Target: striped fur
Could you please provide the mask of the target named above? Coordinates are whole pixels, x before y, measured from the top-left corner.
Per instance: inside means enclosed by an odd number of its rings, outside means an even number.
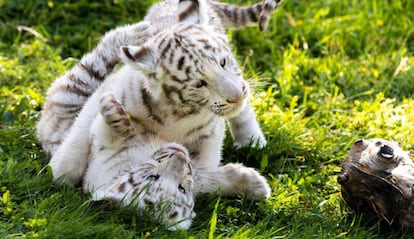
[[[150,8],[144,20],[152,22],[156,32],[157,32],[179,22],[187,22],[199,24],[201,22],[215,27],[215,30],[224,33],[224,28],[241,28],[258,23],[261,30],[264,31],[267,27],[271,14],[280,4],[283,0],[264,0],[251,6],[243,7],[211,0],[166,0],[156,4],[151,8]]]
[[[192,176],[183,178],[194,182],[192,194],[203,192],[217,192],[222,195],[246,195],[257,200],[269,196],[270,189],[265,179],[253,169],[237,164],[220,165],[222,143],[227,119],[236,146],[247,145],[252,139],[264,146],[266,141],[255,118],[254,112],[247,103],[250,90],[232,53],[220,19],[225,17],[215,17],[215,12],[226,11],[227,5],[205,0],[166,1],[153,7],[144,22],[116,29],[108,33],[94,50],[82,58],[79,64],[63,76],[57,79],[49,90],[44,110],[37,126],[38,135],[45,149],[53,155],[50,164],[55,180],[73,185],[83,182],[85,192],[91,192],[96,200],[107,198],[118,200],[128,198],[124,203],[130,203],[139,195],[147,195],[153,202],[178,200],[177,192],[168,191],[169,186],[159,186],[156,195],[152,192],[142,194],[143,185],[147,185],[143,177],[145,169],[140,163],[154,162],[153,157],[157,152],[170,149],[171,143],[186,152],[185,163],[191,158]],[[192,217],[193,197],[186,197],[182,204],[187,209],[178,212],[171,208],[160,219],[169,225],[181,218],[186,222],[177,228],[188,228]],[[151,12],[158,7],[176,3],[177,12],[171,16],[167,13],[151,19]],[[169,167],[165,175],[179,175],[170,181],[170,185],[177,184],[182,173],[177,167]],[[251,18],[241,18],[235,22],[241,25],[251,23]],[[138,197],[137,206],[141,208],[145,207],[145,199]],[[125,65],[114,71],[114,67],[120,60],[120,55]],[[258,9],[260,4],[255,4],[256,15],[260,15]],[[154,169],[161,170],[163,166],[155,164]]]
[[[223,25],[227,28],[238,28],[256,23],[259,23],[259,27],[262,32],[267,28],[270,18],[271,14],[278,6],[283,0],[263,0],[262,2],[246,7],[240,7],[229,4],[213,1],[209,1],[213,10],[217,14]]]
[[[194,216],[193,182],[192,167],[188,152],[183,146],[173,143],[166,143],[156,138],[139,134],[135,134],[134,129],[135,125],[124,108],[111,93],[104,93],[99,102],[100,112],[91,124],[91,136],[92,144],[90,154],[90,162],[83,181],[83,188],[86,193],[91,193],[94,200],[108,199],[119,202],[125,206],[134,206],[141,212],[145,211],[150,213],[153,218],[160,221],[172,230],[179,229],[188,229]]]
[[[85,103],[89,98],[114,69],[120,60],[119,53],[119,48],[124,44],[138,45],[144,43],[152,34],[149,23],[142,22],[137,24],[129,25],[115,29],[107,33],[95,49],[91,52],[83,56],[79,63],[73,68],[61,77],[57,78],[48,91],[47,98],[41,117],[37,125],[37,133],[43,147],[48,153],[53,154],[66,136],[76,117],[79,113]]]

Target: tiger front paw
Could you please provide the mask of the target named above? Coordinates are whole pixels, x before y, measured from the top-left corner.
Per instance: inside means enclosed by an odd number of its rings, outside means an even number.
[[[129,116],[126,112],[124,108],[117,100],[113,94],[109,92],[105,92],[101,97],[100,102],[100,112],[104,119],[107,125],[115,132],[121,135],[125,135],[129,133],[132,128],[132,124],[131,120]]]

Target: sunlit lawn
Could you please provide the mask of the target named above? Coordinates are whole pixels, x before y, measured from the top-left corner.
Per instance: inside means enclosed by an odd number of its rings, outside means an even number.
[[[146,218],[138,217],[133,210],[92,202],[80,190],[52,183],[50,173],[45,167],[49,159],[42,151],[33,129],[44,101],[45,92],[53,80],[76,63],[82,55],[93,47],[105,31],[122,24],[139,21],[153,1],[89,1],[83,0],[71,2],[31,0],[22,1],[0,0],[0,237],[17,238],[210,238],[360,238],[396,237],[410,238],[412,233],[382,227],[375,221],[368,221],[353,214],[342,201],[336,179],[347,150],[356,138],[381,137],[399,141],[406,150],[414,149],[414,27],[414,2],[409,0],[343,1],[339,0],[317,1],[286,0],[273,17],[267,32],[262,33],[256,28],[229,32],[238,59],[254,89],[252,101],[269,143],[263,151],[251,148],[234,149],[228,137],[223,153],[225,161],[238,161],[257,168],[267,177],[273,190],[271,198],[264,202],[254,202],[238,198],[227,199],[205,194],[197,198],[195,211],[197,215],[190,231],[170,232]]]

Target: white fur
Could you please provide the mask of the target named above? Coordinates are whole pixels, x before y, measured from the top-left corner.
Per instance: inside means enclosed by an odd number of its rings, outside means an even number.
[[[221,83],[214,78],[206,79],[213,88],[207,91],[211,100],[207,107],[201,108],[199,113],[179,120],[172,115],[164,115],[162,126],[153,123],[153,118],[141,117],[148,114],[147,108],[142,107],[140,88],[149,81],[148,76],[141,71],[137,70],[137,66],[133,61],[108,78],[85,105],[67,138],[52,158],[50,164],[54,173],[54,178],[60,178],[67,183],[74,185],[79,182],[85,171],[88,161],[89,147],[92,143],[89,136],[90,126],[98,111],[99,100],[103,92],[111,90],[117,99],[127,96],[123,105],[132,117],[139,119],[140,123],[150,128],[150,130],[157,133],[157,137],[166,141],[181,143],[190,151],[199,152],[198,158],[193,159],[195,171],[200,172],[197,177],[201,179],[195,182],[195,187],[203,191],[211,192],[211,188],[204,185],[204,174],[208,178],[212,172],[218,172],[221,159],[221,149],[224,136],[225,119],[216,113],[215,106],[225,104],[219,93],[215,91]],[[262,189],[262,194],[251,193],[255,198],[269,196],[270,188],[259,174],[252,172],[247,180],[257,181]],[[252,120],[256,122],[251,110],[246,107],[242,119],[246,121],[246,126],[253,126],[250,130],[257,135],[262,135],[260,128],[254,128],[258,123],[248,123]],[[161,97],[157,112],[169,112],[171,106],[162,105],[162,95],[158,96],[155,95],[159,86],[155,86],[155,90],[149,89],[153,96]],[[226,107],[226,112],[232,112],[239,108],[243,109],[243,102],[247,101],[246,95],[240,102]],[[216,64],[207,61],[203,63],[210,72],[205,75],[218,76],[222,70],[212,67],[208,67],[208,64]],[[219,178],[213,189],[226,188],[227,181],[233,177],[223,175],[223,183]],[[204,122],[207,124],[210,120],[214,120],[214,122],[199,130],[197,134],[191,135],[185,134]],[[233,187],[232,194],[245,194],[245,188]],[[210,136],[203,140],[199,140],[199,136],[204,134]],[[156,76],[164,74],[162,70],[157,68]],[[146,47],[151,48],[156,42],[150,42]],[[137,127],[137,133],[141,132],[143,128]],[[226,91],[223,87],[220,91]],[[224,169],[223,174],[228,173]],[[211,72],[216,69],[216,73]],[[133,65],[133,68],[128,65]]]
[[[108,33],[94,51],[82,58],[81,64],[55,82],[48,93],[47,106],[37,127],[39,136],[46,150],[53,154],[50,163],[55,180],[76,186],[83,179],[84,191],[92,193],[93,200],[100,200],[106,198],[114,199],[128,205],[136,200],[138,208],[145,208],[144,196],[156,202],[161,200],[174,201],[179,200],[191,210],[175,218],[173,208],[160,215],[162,220],[173,229],[188,229],[194,216],[192,209],[193,197],[179,198],[176,186],[178,182],[191,182],[192,196],[202,192],[217,193],[227,196],[244,195],[254,199],[261,199],[270,196],[270,188],[265,178],[255,170],[239,164],[229,164],[221,166],[221,150],[224,137],[226,118],[236,146],[243,146],[252,141],[264,148],[266,141],[256,120],[254,112],[247,103],[249,89],[233,56],[219,19],[210,8],[210,5],[219,9],[221,4],[200,0],[200,12],[186,19],[180,24],[174,24],[177,13],[170,15],[151,17],[158,9],[168,9],[169,4],[177,4],[177,0],[172,0],[152,7],[146,19],[156,23],[151,26],[146,22],[114,30]],[[141,193],[133,192],[134,187],[121,194],[120,185],[130,180],[132,176],[138,181],[142,171],[142,165],[154,160],[150,157],[158,150],[168,148],[170,144],[181,148],[186,152],[186,161],[190,160],[187,152],[197,152],[189,163],[193,169],[193,173],[190,177],[186,176],[178,160],[156,165],[155,169],[166,172],[167,178],[156,183],[161,189],[160,194],[151,195],[151,191]],[[105,120],[105,116],[99,106],[109,96],[122,101],[122,105],[134,123],[128,138],[113,129]],[[180,32],[182,39],[192,42],[186,49],[178,48],[166,57],[160,55],[159,48],[163,48],[163,40]],[[76,86],[86,84],[81,93],[94,93],[88,98],[68,92],[60,91],[69,84],[75,84],[70,79],[71,73],[80,79]],[[126,65],[113,73],[103,61],[116,62],[119,58],[116,48],[123,44],[121,56]],[[77,112],[65,119],[64,107],[59,108],[59,103],[83,106],[74,123],[73,119]],[[173,75],[176,81],[189,81],[186,90],[181,90],[179,94],[172,90],[168,93],[164,87],[181,87],[179,83],[167,80]],[[177,65],[188,50],[193,54],[189,59],[185,59],[187,71],[177,69]],[[143,87],[151,95],[153,108],[149,110],[146,105],[142,91]],[[106,78],[103,84],[92,79],[88,79],[95,72]],[[111,158],[126,146],[130,147],[127,152],[119,155],[114,162],[108,163]],[[142,44],[152,32],[158,34]],[[143,132],[152,132],[156,137],[146,136]],[[196,113],[183,116],[178,115],[194,111]],[[206,47],[214,48],[214,51],[204,51]],[[52,120],[54,129],[46,124]],[[82,67],[82,63],[88,65],[89,69]],[[167,57],[176,57],[168,62]],[[191,59],[195,64],[187,64]],[[183,100],[193,102],[184,104]],[[198,25],[191,25],[195,20]],[[197,51],[205,53],[198,55]],[[200,107],[201,102],[206,104]],[[181,44],[187,44],[184,40]]]

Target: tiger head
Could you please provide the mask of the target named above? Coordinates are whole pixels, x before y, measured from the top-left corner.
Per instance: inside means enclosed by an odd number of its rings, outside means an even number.
[[[159,145],[155,142],[146,145],[146,150],[139,146],[136,148],[132,147],[128,150],[118,156],[124,158],[145,158],[145,160],[137,160],[136,163],[130,163],[130,169],[124,171],[114,178],[111,184],[112,187],[106,197],[113,200],[120,201],[125,205],[130,205],[137,208],[139,214],[144,212],[152,217],[155,221],[159,221],[166,225],[170,230],[183,229],[188,229],[195,215],[193,211],[194,203],[193,186],[194,182],[193,177],[191,161],[186,148],[178,144],[172,143],[167,143]]]
[[[139,46],[122,46],[121,53],[124,63],[145,74],[145,87],[154,97],[161,100],[178,111],[197,112],[207,110],[219,116],[232,117],[238,114],[245,107],[249,93],[249,87],[243,77],[241,69],[233,55],[226,36],[215,31],[207,26],[181,23],[159,33],[144,44]]]

